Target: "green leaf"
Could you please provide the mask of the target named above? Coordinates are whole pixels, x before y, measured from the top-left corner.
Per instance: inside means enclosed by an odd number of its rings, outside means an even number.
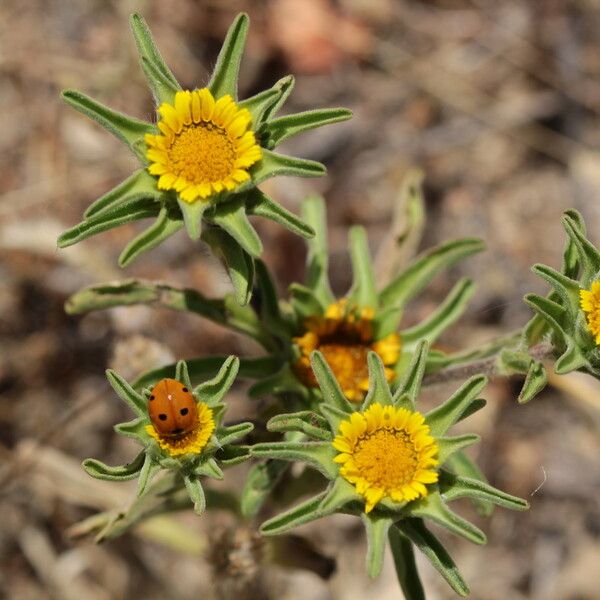
[[[259,457],[291,461],[300,461],[305,462],[317,470],[330,479],[334,479],[337,475],[338,469],[333,459],[337,453],[330,442],[274,442],[270,443],[261,443],[254,445],[251,449],[251,455]]]
[[[188,236],[193,240],[199,240],[202,234],[202,222],[204,214],[211,206],[210,201],[199,199],[191,203],[184,201],[177,196],[177,202],[182,213],[184,222]]]
[[[410,512],[411,516],[420,517],[432,520],[443,527],[456,534],[472,542],[480,545],[486,543],[486,536],[481,530],[452,511],[447,507],[438,492],[431,493],[426,497],[410,503]]]
[[[252,114],[252,124],[255,131],[259,128],[269,110],[279,101],[290,85],[293,85],[293,77],[288,75],[277,81],[274,86],[238,103],[241,108],[246,108]]]
[[[251,171],[253,185],[257,185],[268,179],[279,176],[318,177],[323,176],[326,172],[325,166],[320,163],[314,161],[288,156],[273,152],[263,148],[262,151],[262,158]]]
[[[370,351],[367,357],[369,380],[369,388],[360,412],[364,412],[371,404],[376,403],[386,406],[393,405],[392,397],[385,373],[383,362],[377,353]]]
[[[467,418],[473,414],[477,412],[486,406],[487,402],[481,398],[477,398],[468,405],[460,416],[457,420],[457,423]]]
[[[224,362],[214,378],[198,385],[194,390],[195,397],[200,401],[212,406],[220,402],[223,398],[235,380],[239,369],[240,360],[235,356],[229,356]]]
[[[141,254],[155,247],[182,228],[184,224],[180,216],[164,206],[161,209],[157,219],[151,226],[131,241],[125,248],[120,255],[118,261],[119,266],[124,267],[128,265]]]
[[[145,134],[156,134],[156,129],[153,124],[133,118],[111,109],[80,92],[68,89],[63,91],[61,95],[62,99],[73,108],[95,121],[116,137],[126,144],[141,161],[142,163],[146,163],[144,138]]]
[[[120,398],[127,403],[127,404],[136,415],[140,417],[147,417],[147,401],[138,393],[119,375],[115,371],[108,369],[106,373],[107,378],[111,386]]]
[[[421,519],[411,519],[400,520],[395,526],[413,543],[417,546],[433,566],[442,576],[456,593],[463,597],[468,596],[470,592],[469,588],[452,559],[438,539],[426,527]]]
[[[342,421],[348,420],[348,413],[328,404],[321,402],[318,408],[327,420],[331,432],[335,435],[338,433],[340,425]]]
[[[256,464],[249,470],[241,496],[241,508],[242,514],[246,517],[253,517],[258,513],[268,495],[270,494],[280,480],[283,475],[290,467],[289,462],[278,460],[268,460],[262,463]]]
[[[431,435],[435,437],[439,437],[445,434],[448,429],[456,422],[487,384],[487,377],[481,375],[477,375],[472,377],[459,388],[448,400],[438,407],[425,414],[426,422],[430,427]]]
[[[267,196],[261,191],[256,188],[248,192],[246,203],[246,210],[247,214],[266,218],[281,225],[290,231],[307,239],[314,237],[315,232],[311,226],[306,223],[301,219]]]
[[[145,429],[149,421],[147,416],[143,417],[139,417],[131,421],[117,424],[113,428],[118,434],[138,440],[138,441],[151,439],[145,430]]]
[[[562,219],[563,225],[569,237],[578,250],[579,258],[581,263],[584,267],[585,273],[588,277],[595,275],[600,269],[600,253],[590,241],[586,237],[584,233],[581,229],[578,222],[572,218],[569,214],[565,214]]]
[[[175,379],[183,383],[188,389],[192,389],[192,384],[189,375],[187,364],[184,360],[181,360],[176,363],[175,375]]]
[[[135,478],[143,466],[145,457],[145,452],[143,449],[131,462],[124,465],[116,466],[110,466],[98,460],[90,458],[83,461],[82,465],[85,471],[91,476],[97,479],[117,481],[123,481]]]
[[[315,232],[315,237],[308,241],[307,270],[307,286],[312,290],[323,306],[329,306],[335,299],[330,286],[328,274],[328,257],[326,211],[324,199],[319,196],[308,196],[301,205],[301,213],[303,218],[312,228]]]
[[[99,215],[110,212],[124,205],[129,205],[141,198],[153,198],[158,201],[164,193],[157,189],[157,183],[155,178],[148,173],[146,169],[139,169],[129,177],[90,205],[84,213],[85,220],[90,220]]]
[[[239,13],[229,29],[227,35],[220,52],[213,72],[208,87],[215,98],[219,98],[229,93],[237,101],[237,85],[239,69],[244,49],[247,34],[249,26],[249,19],[248,15],[244,13]]]
[[[437,439],[439,450],[438,456],[439,464],[442,465],[455,453],[480,441],[480,436],[473,434],[466,434],[461,436],[449,437],[443,437]]]
[[[357,493],[355,487],[343,478],[338,476],[331,483],[328,488],[324,497],[319,505],[319,512],[320,516],[325,516],[337,512],[352,501],[362,501],[361,496]]]
[[[229,445],[229,446],[219,449],[215,455],[220,464],[227,467],[240,464],[250,458],[249,450],[249,446],[235,446]]]
[[[486,477],[473,460],[471,460],[463,451],[458,451],[449,457],[444,468],[449,468],[458,475],[481,481],[487,483]],[[494,507],[493,503],[477,498],[471,498],[471,501],[480,515],[488,517],[493,513]]]
[[[145,453],[144,462],[140,472],[138,480],[137,495],[139,497],[143,495],[146,491],[147,487],[157,473],[161,469],[159,464],[154,459],[150,453]]]
[[[537,395],[547,386],[547,374],[544,366],[541,362],[533,360],[530,365],[523,385],[518,397],[519,403],[526,403],[533,399]]]
[[[215,459],[211,457],[207,460],[202,462],[199,466],[194,469],[195,476],[200,476],[209,477],[218,480],[224,480],[224,474],[222,470],[217,463]]]
[[[281,311],[275,285],[268,268],[264,262],[260,260],[255,260],[256,280],[256,284],[257,290],[260,295],[260,321],[268,331],[281,339],[288,340],[292,337],[292,323],[285,319]]]
[[[263,248],[261,241],[256,231],[249,221],[246,215],[245,196],[239,195],[234,199],[218,203],[215,208],[207,217],[208,220],[225,230],[232,238],[234,238],[247,253],[256,258],[262,254]]]
[[[278,515],[270,519],[262,524],[259,530],[261,534],[267,536],[280,534],[301,525],[320,518],[319,506],[326,492],[321,494],[317,495],[285,512]]]
[[[275,373],[262,379],[250,387],[248,394],[250,398],[261,398],[270,395],[275,395],[290,392],[297,394],[304,399],[308,399],[308,391],[305,385],[300,382],[293,372],[289,364],[286,364]]]
[[[546,321],[559,336],[563,337],[566,333],[561,323],[566,312],[563,307],[547,298],[545,298],[536,294],[527,294],[524,298],[525,303],[527,304],[542,317],[546,320]]]
[[[392,526],[392,520],[388,517],[383,517],[372,514],[361,513],[361,517],[366,529],[368,547],[366,559],[367,572],[371,578],[377,577],[381,572],[383,565],[384,555],[389,528]]]
[[[575,307],[579,307],[579,292],[580,288],[578,282],[547,266],[541,264],[537,264],[532,267],[532,271],[551,284],[557,293],[564,301],[567,308]]]
[[[328,428],[328,423],[326,419],[312,411],[306,410],[292,413],[277,415],[271,418],[267,424],[267,430],[274,432],[302,432],[310,437],[325,441],[331,440],[331,434]]]
[[[300,323],[303,323],[306,319],[310,317],[323,315],[325,308],[321,303],[312,289],[297,283],[292,283],[288,289],[290,296],[290,302],[297,316]]]
[[[388,535],[393,558],[397,575],[405,600],[426,600],[425,595],[418,572],[413,550],[412,545],[408,538],[400,532],[397,526],[394,526],[389,529]]]
[[[401,408],[399,400],[407,395],[411,405],[403,407],[411,410],[415,410],[416,403],[419,395],[422,381],[425,370],[429,346],[425,339],[419,343],[414,352],[409,368],[398,386],[393,398],[394,404]]]
[[[177,81],[163,60],[152,37],[149,29],[144,19],[138,14],[132,14],[130,22],[131,26],[140,59],[141,65],[157,103],[166,102],[173,104],[175,93],[181,88]]]
[[[220,445],[224,446],[235,443],[243,438],[247,435],[254,429],[254,425],[249,422],[245,422],[225,427],[219,432],[218,439]]]
[[[288,75],[279,80],[275,85],[279,85],[281,90],[279,97],[264,111],[262,120],[266,122],[273,118],[285,103],[293,90],[295,83],[294,75]]]
[[[194,505],[194,511],[197,515],[201,515],[204,511],[206,507],[206,499],[201,482],[200,477],[193,473],[192,473],[183,477],[186,488]]]
[[[522,499],[504,492],[478,479],[472,479],[467,477],[459,476],[446,472],[442,472],[439,485],[441,494],[445,501],[449,502],[464,497],[490,502],[497,505],[514,510],[527,510],[529,507],[529,503]]]
[[[403,312],[402,307],[389,307],[378,310],[373,319],[373,337],[378,340],[383,338],[397,330],[402,318]]]
[[[74,227],[61,234],[58,239],[58,247],[63,248],[72,245],[87,238],[122,225],[144,219],[158,216],[161,208],[159,204],[153,198],[142,197],[127,205],[120,207],[116,210],[105,213],[98,214],[91,219],[86,219]]]
[[[213,254],[222,260],[227,270],[233,286],[236,300],[240,305],[244,306],[250,301],[254,279],[254,262],[251,256],[246,253],[240,245],[222,229],[214,227],[205,229],[202,233],[202,238],[211,248]]]
[[[403,306],[418,293],[441,271],[448,268],[464,258],[483,250],[485,246],[482,240],[468,238],[453,241],[431,249],[422,255],[387,285],[380,294],[380,303],[384,306]]]
[[[368,242],[365,229],[359,226],[355,226],[350,229],[349,239],[353,278],[353,282],[349,297],[351,301],[362,307],[368,307],[374,309],[378,308],[378,301],[375,280]]]
[[[302,132],[330,124],[346,120],[352,117],[352,111],[342,108],[333,108],[308,111],[284,116],[270,121],[267,128],[269,136],[269,140],[273,147],[275,147],[287,139]]]
[[[558,358],[554,365],[556,373],[560,375],[575,371],[587,365],[586,359],[579,348],[575,344],[572,339],[569,338],[567,348],[563,354]]]
[[[425,339],[432,345],[443,332],[461,316],[464,312],[468,303],[475,292],[475,284],[470,280],[465,278],[459,281],[452,289],[444,301],[429,317],[412,327],[401,332],[402,342],[408,346],[411,346],[420,340]]]
[[[343,393],[334,375],[322,354],[317,351],[311,352],[311,365],[323,396],[323,401],[327,404],[340,410],[348,414],[353,412],[354,409]]]

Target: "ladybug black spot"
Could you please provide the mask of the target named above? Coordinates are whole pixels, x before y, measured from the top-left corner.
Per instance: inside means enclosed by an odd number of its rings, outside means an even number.
[[[189,411],[188,408],[183,408],[181,409],[180,410],[180,414],[183,416],[187,415]]]
[[[153,396],[152,394],[149,398],[150,401],[154,400],[155,398],[154,394]]]
[[[179,428],[175,428],[177,429],[173,429],[171,433],[174,435],[178,435],[182,433],[183,433],[183,429]]]
[[[189,391],[187,387],[183,387],[182,390],[182,391],[187,393]]]
[[[162,421],[168,420],[167,419],[167,415],[163,413],[162,413],[158,415],[158,418]]]

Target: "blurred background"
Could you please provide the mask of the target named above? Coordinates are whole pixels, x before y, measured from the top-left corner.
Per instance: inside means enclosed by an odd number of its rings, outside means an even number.
[[[111,135],[59,102],[59,89],[72,86],[119,110],[141,118],[152,118],[154,108],[139,67],[127,21],[130,11],[140,11],[148,20],[162,53],[184,88],[204,85],[228,26],[237,11],[248,11],[252,24],[241,76],[241,98],[252,94],[291,72],[298,78],[288,111],[339,105],[355,110],[355,119],[298,137],[283,150],[326,163],[330,174],[319,181],[276,179],[264,188],[292,211],[311,190],[325,194],[329,211],[333,286],[339,295],[350,285],[345,241],[349,224],[366,225],[374,254],[386,242],[403,178],[414,168],[423,169],[428,220],[418,250],[457,236],[482,236],[489,250],[438,279],[408,310],[407,323],[427,315],[461,274],[475,278],[479,289],[465,318],[442,340],[446,349],[461,349],[524,325],[530,314],[520,299],[525,292],[546,290],[528,269],[536,261],[558,266],[563,242],[560,215],[569,206],[584,212],[592,240],[600,243],[600,4],[595,0],[267,0],[52,0],[2,0],[0,7],[0,585],[0,596],[13,600],[147,598],[328,599],[401,598],[389,556],[380,580],[369,582],[363,568],[365,545],[360,522],[339,517],[297,531],[313,545],[309,550],[298,539],[290,552],[306,557],[306,570],[261,566],[262,547],[250,529],[233,529],[227,516],[215,513],[201,520],[188,513],[97,547],[89,538],[73,539],[73,525],[96,512],[126,505],[134,487],[91,480],[78,466],[89,455],[119,464],[134,456],[135,447],[112,433],[112,425],[129,417],[102,374],[108,365],[129,378],[172,359],[220,353],[254,354],[258,350],[247,341],[195,317],[142,307],[126,308],[74,318],[63,314],[64,299],[80,287],[104,280],[140,276],[196,287],[214,297],[230,289],[224,273],[204,249],[181,233],[122,272],[115,259],[136,228],[126,226],[58,252],[55,237],[79,221],[86,206],[129,174],[136,161]],[[496,510],[489,522],[478,518],[467,504],[459,508],[487,532],[490,543],[483,549],[441,534],[477,599],[596,600],[600,597],[600,434],[599,383],[576,375],[559,378],[533,403],[519,408],[514,401],[519,382],[495,381],[487,392],[489,407],[467,424],[484,437],[474,454],[492,483],[532,502],[528,514]],[[280,227],[257,221],[266,249],[265,258],[277,274],[280,291],[303,276],[303,242]],[[454,597],[439,576],[422,560],[423,580],[432,600]],[[231,396],[231,418],[254,414],[239,385]],[[231,470],[228,484],[240,487],[244,466]],[[449,390],[432,387],[428,400],[439,401]],[[383,278],[391,267],[380,253],[377,264]]]

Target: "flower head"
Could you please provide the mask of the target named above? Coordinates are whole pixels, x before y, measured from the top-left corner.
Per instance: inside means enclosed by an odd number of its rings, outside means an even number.
[[[158,188],[164,190],[175,190],[183,201],[190,203],[198,199],[204,199],[224,191],[229,192],[250,179],[249,168],[261,158],[261,150],[256,141],[255,135],[249,128],[253,118],[248,109],[240,108],[230,95],[223,96],[216,101],[208,88],[199,90],[175,92],[174,104],[164,103],[158,108],[162,119],[156,124],[161,133],[157,135],[146,134],[145,139],[148,149],[146,155],[150,163],[148,170],[153,175],[159,176]]]
[[[433,469],[437,464],[438,447],[421,413],[374,403],[364,413],[355,412],[340,424],[339,431],[332,444],[339,453],[333,460],[340,464],[340,475],[355,486],[356,490],[366,501],[365,511],[369,513],[382,498],[387,497],[398,503],[411,501],[428,494],[427,484],[436,483],[439,474]]]
[[[400,336],[395,331],[376,341],[373,330],[373,309],[367,307],[359,308],[350,306],[345,298],[328,306],[323,315],[317,315],[307,318],[304,323],[305,333],[292,339],[301,351],[301,355],[294,365],[294,370],[303,383],[314,388],[319,387],[310,364],[310,354],[316,349],[324,355],[347,398],[355,402],[361,402],[368,389],[368,375],[367,356],[370,351],[375,351],[384,362],[386,377],[389,383],[393,380],[395,374],[393,368],[399,359],[401,346]]]
[[[580,307],[586,314],[587,324],[589,330],[595,338],[596,344],[600,345],[600,281],[594,281],[591,285],[590,290],[580,290]]]

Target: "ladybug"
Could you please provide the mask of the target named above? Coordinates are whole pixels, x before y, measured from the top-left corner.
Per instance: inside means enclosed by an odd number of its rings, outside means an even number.
[[[192,430],[197,423],[197,405],[193,396],[185,385],[174,379],[162,379],[152,388],[148,403],[148,411],[150,419],[155,429],[159,434],[167,436],[180,436]]]

